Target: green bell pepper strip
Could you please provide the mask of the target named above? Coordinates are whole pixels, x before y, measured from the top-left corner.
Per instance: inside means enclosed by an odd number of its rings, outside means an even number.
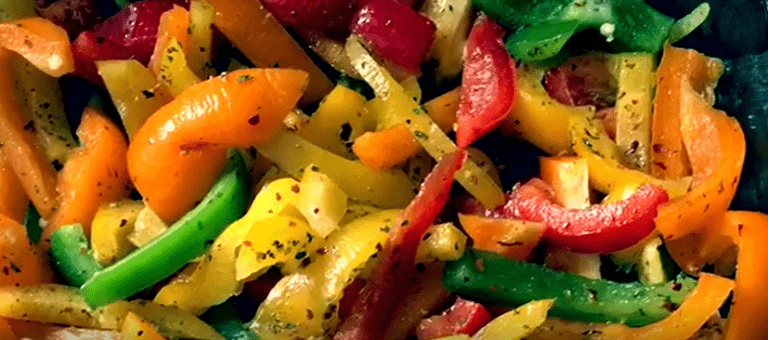
[[[478,300],[491,302],[506,307],[516,307],[532,300],[555,299],[555,303],[550,311],[550,315],[570,320],[590,322],[615,322],[635,327],[653,323],[666,317],[685,300],[687,296],[695,287],[697,281],[688,277],[679,277],[675,280],[659,285],[645,285],[639,282],[627,283],[619,283],[603,280],[594,280],[568,273],[555,271],[534,264],[506,259],[495,253],[468,250],[460,260],[446,263],[443,278],[443,285],[450,291]]]
[[[249,197],[248,172],[241,155],[236,152],[231,152],[227,168],[200,204],[171,226],[169,230],[113,265],[97,273],[81,287],[81,292],[90,306],[99,307],[128,297],[151,286],[172,274],[194,259],[204,254],[221,232],[246,212]]]
[[[75,287],[79,287],[96,273],[104,269],[96,260],[91,249],[90,250],[88,241],[80,224],[71,224],[63,227],[52,233],[50,255],[55,266],[68,284]]]
[[[200,317],[212,327],[227,340],[259,340],[259,337],[245,325],[239,317],[234,307],[230,302],[213,307]]]
[[[659,12],[642,1],[630,0],[544,0],[540,1],[518,0],[472,0],[474,4],[497,22],[517,30],[506,39],[507,48],[516,59],[523,62],[540,61],[557,55],[565,43],[573,34],[590,28],[599,29],[615,51],[639,51],[656,52],[661,50],[673,24],[673,19]]]

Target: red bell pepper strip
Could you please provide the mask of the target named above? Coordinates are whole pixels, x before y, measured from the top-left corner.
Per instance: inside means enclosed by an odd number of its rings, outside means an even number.
[[[387,66],[397,78],[405,78],[409,76],[421,74],[421,63],[426,60],[436,34],[436,26],[430,19],[422,15],[403,4],[396,1],[372,1],[363,6],[354,16],[351,26],[351,31],[361,38],[361,40],[379,56],[383,58]]]
[[[668,201],[668,194],[660,188],[649,185],[642,186],[631,196],[625,200],[608,205],[594,205],[586,209],[567,209],[553,203],[551,189],[541,180],[532,180],[509,194],[508,201],[501,209],[503,216],[546,223],[544,237],[550,244],[579,253],[609,253],[624,249],[640,241],[654,230],[654,219],[657,214],[657,207]]]
[[[481,304],[476,302],[465,300],[459,297],[451,307],[440,315],[431,317],[427,319],[423,319],[416,331],[418,340],[430,340],[452,335],[465,334],[472,336],[491,320],[491,315],[487,309]]]
[[[470,33],[465,49],[465,59],[462,82],[461,99],[457,113],[457,126],[456,131],[457,145],[461,148],[465,148],[481,137],[498,127],[511,111],[516,97],[516,64],[505,49],[502,39],[505,31],[491,19],[481,15],[476,21]]]
[[[375,339],[385,333],[385,328],[391,320],[393,311],[403,298],[399,292],[401,284],[407,280],[415,269],[414,263],[418,246],[424,234],[442,209],[450,195],[450,189],[456,172],[462,167],[467,156],[466,151],[461,150],[443,156],[421,186],[421,190],[397,220],[387,242],[379,254],[380,262],[374,269],[370,280],[362,290],[352,309],[351,313],[342,324],[334,340]]]

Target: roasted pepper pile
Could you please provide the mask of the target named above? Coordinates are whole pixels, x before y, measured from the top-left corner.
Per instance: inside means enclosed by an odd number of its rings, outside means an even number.
[[[698,339],[724,334],[726,339],[762,339],[768,303],[764,277],[768,255],[761,245],[768,237],[768,187],[764,92],[768,46],[756,39],[765,35],[768,8],[747,0],[731,6],[727,1],[543,0],[237,0],[43,1],[11,0],[0,4],[0,339],[98,338],[103,339],[420,339]]]

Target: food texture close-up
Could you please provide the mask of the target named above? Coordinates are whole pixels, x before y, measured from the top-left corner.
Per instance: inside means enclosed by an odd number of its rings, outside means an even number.
[[[159,340],[168,339],[227,340],[768,340],[768,0],[0,0],[0,340]]]

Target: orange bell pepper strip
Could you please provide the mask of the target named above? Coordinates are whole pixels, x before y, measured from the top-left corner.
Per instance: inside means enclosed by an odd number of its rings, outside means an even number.
[[[13,170],[9,161],[3,152],[3,148],[0,148],[0,213],[9,217],[19,223],[23,225],[29,203],[29,200],[24,192],[24,188],[17,178],[16,174]]]
[[[21,19],[16,21],[0,24],[0,47],[17,52],[42,71],[55,78],[74,71],[74,59],[70,47],[69,38],[65,30],[46,19],[37,17]]]
[[[641,340],[690,339],[718,309],[724,302],[735,285],[733,281],[719,276],[708,274],[702,274],[696,288],[687,298],[680,307],[665,319],[653,324],[638,328],[633,328],[618,324],[605,326],[597,339],[630,340]]]
[[[360,160],[363,164],[372,169],[379,170],[391,168],[405,161],[419,152],[422,148],[415,139],[408,128],[403,124],[398,124],[390,128],[381,131],[371,132],[367,132],[355,139],[352,149],[354,153]]]
[[[472,247],[476,249],[494,252],[499,254],[509,259],[521,261],[526,261],[530,260],[534,248],[539,244],[546,228],[544,224],[540,222],[534,222],[502,218],[485,217],[476,215],[470,215],[458,214],[460,224],[466,233],[472,238],[473,242]]]
[[[540,167],[540,176],[542,180],[550,185],[554,191],[555,195],[555,200],[561,205],[567,208],[573,208],[582,209],[590,206],[589,176],[588,169],[588,161],[584,158],[561,156],[556,156],[552,157],[542,157],[539,159]]]
[[[688,82],[682,82],[680,90],[680,113],[681,133],[693,171],[694,189],[683,196],[677,197],[660,207],[655,221],[656,227],[667,240],[683,237],[702,228],[705,224],[727,211],[737,188],[745,155],[745,138],[738,122],[721,111],[713,109]]]
[[[128,149],[128,167],[131,179],[149,207],[167,223],[172,223],[193,207],[208,191],[222,169],[226,160],[225,155],[227,148],[243,147],[266,142],[282,124],[282,120],[295,106],[308,83],[308,75],[304,71],[284,69],[249,69],[237,71],[199,83],[188,88],[172,101],[150,116],[135,135]]]
[[[78,223],[82,225],[86,235],[90,235],[90,229],[91,223],[98,209],[102,204],[114,202],[128,195],[131,188],[127,169],[126,156],[128,145],[122,132],[111,120],[98,110],[89,107],[83,112],[82,120],[77,132],[80,140],[84,147],[77,151],[70,159],[59,174],[60,205],[52,217],[43,234],[43,245],[47,247],[50,236],[53,232],[65,225],[73,223]]]
[[[165,340],[167,339],[160,335],[152,324],[132,312],[128,312],[123,321],[120,332],[122,340]]]
[[[735,256],[728,257],[728,255],[734,255],[728,251],[735,249],[739,245],[738,224],[738,213],[731,212],[727,212],[720,216],[713,217],[703,230],[675,239],[664,242],[667,249],[674,260],[683,270],[692,275],[698,276],[702,268],[707,264],[717,264],[737,261]]]
[[[688,175],[691,169],[680,132],[683,109],[681,105],[685,95],[680,90],[683,83],[689,82],[695,91],[704,94],[707,104],[712,105],[714,101],[714,87],[723,70],[723,66],[720,60],[707,57],[693,50],[682,49],[666,45],[663,54],[657,73],[657,88],[652,121],[651,154],[651,171],[654,176],[666,179],[678,179]]]
[[[768,291],[766,287],[765,275],[768,270],[768,247],[764,244],[768,237],[768,216],[754,212],[731,212],[737,225],[741,237],[734,291],[734,298],[729,315],[727,332],[726,333],[725,340],[746,339],[758,339],[765,338],[765,328],[768,323]]]
[[[6,216],[0,215],[0,256],[0,268],[3,270],[0,273],[0,287],[5,286],[29,286],[44,283],[49,283],[53,282],[53,274],[48,265],[47,257],[38,247],[30,242],[27,236],[25,227]]]
[[[11,60],[13,52],[0,48],[0,142],[5,153],[14,156],[7,158],[28,196],[43,218],[49,218],[57,204],[56,179],[56,171],[37,142],[35,132],[28,126],[32,119],[27,116],[15,95],[13,72]]]
[[[257,67],[264,68],[274,67],[300,69],[307,72],[309,76],[309,83],[300,105],[312,103],[320,100],[333,89],[333,85],[328,78],[309,57],[300,46],[281,25],[258,1],[248,0],[207,0],[215,9],[214,23],[235,46]]]
[[[175,5],[172,9],[165,12],[161,15],[158,27],[157,39],[154,50],[149,62],[148,67],[154,74],[159,75],[160,73],[161,62],[160,58],[164,55],[164,52],[173,37],[179,42],[185,52],[188,51],[189,42],[188,33],[190,20],[188,11],[181,7]]]

